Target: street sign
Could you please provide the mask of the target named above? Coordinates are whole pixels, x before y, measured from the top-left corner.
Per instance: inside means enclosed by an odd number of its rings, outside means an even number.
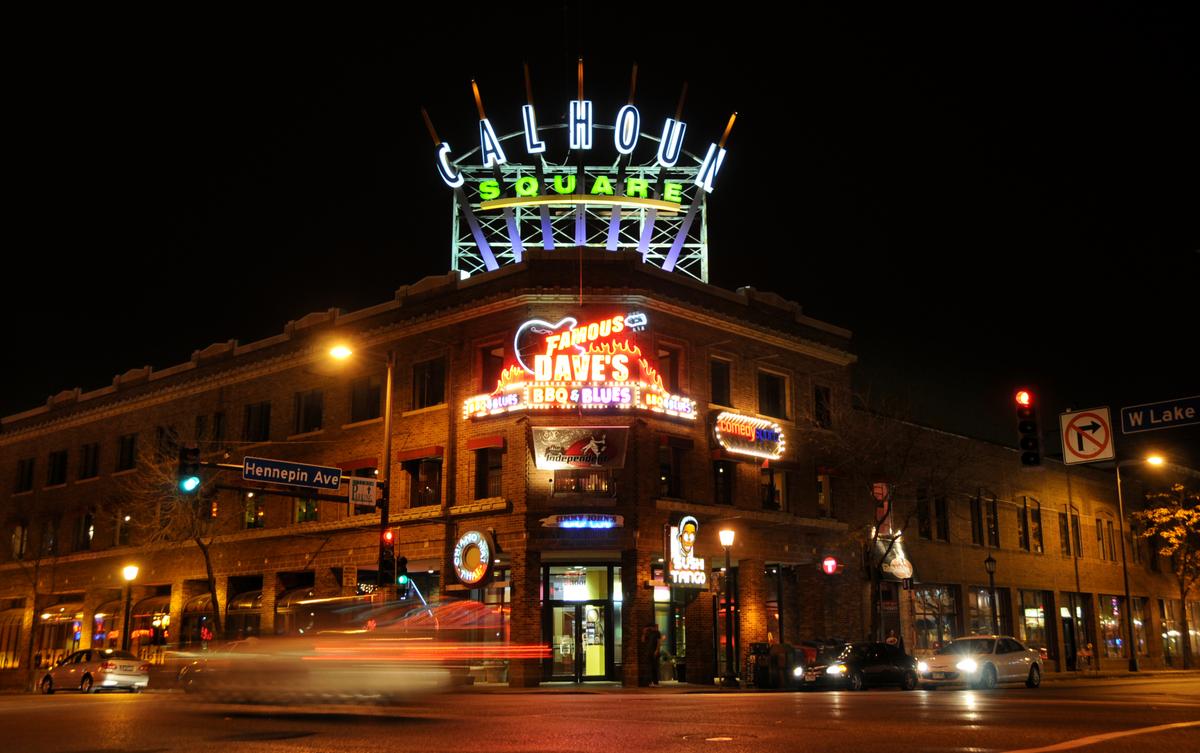
[[[243,463],[243,479],[277,484],[338,491],[341,483],[341,469],[337,468],[303,464],[280,460],[252,457],[245,457]]]
[[[369,506],[374,506],[376,503],[376,490],[378,483],[375,479],[353,477],[349,479],[349,500],[350,504]]]
[[[1178,399],[1121,408],[1122,431],[1126,434],[1172,428],[1200,423],[1200,395]]]
[[[1063,446],[1064,464],[1073,464],[1097,462],[1114,459],[1115,455],[1109,408],[1101,407],[1077,412],[1060,413],[1060,436]]]

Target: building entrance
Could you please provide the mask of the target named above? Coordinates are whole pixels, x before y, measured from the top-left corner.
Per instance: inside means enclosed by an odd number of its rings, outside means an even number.
[[[544,610],[543,635],[550,641],[551,655],[545,665],[545,680],[577,682],[612,679],[616,676],[621,657],[615,649],[621,641],[619,626],[621,601],[619,589],[620,568],[607,565],[546,566],[543,574],[548,596]]]

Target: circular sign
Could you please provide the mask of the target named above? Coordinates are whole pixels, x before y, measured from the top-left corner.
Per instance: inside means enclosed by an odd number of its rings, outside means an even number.
[[[827,557],[823,559],[821,566],[824,573],[831,576],[837,572],[839,564],[836,558],[832,557]]]
[[[468,586],[478,585],[488,574],[492,560],[494,547],[489,534],[478,531],[468,531],[461,536],[456,543],[453,551],[452,560],[454,571],[460,582]]]
[[[1086,411],[1070,415],[1063,433],[1064,450],[1069,458],[1077,461],[1085,461],[1110,458],[1111,438],[1111,432],[1107,416],[1095,411]]]

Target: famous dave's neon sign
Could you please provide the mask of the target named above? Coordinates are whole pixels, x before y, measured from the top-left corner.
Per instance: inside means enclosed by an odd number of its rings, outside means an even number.
[[[502,371],[496,387],[491,393],[468,398],[463,405],[463,418],[478,418],[522,410],[643,410],[688,419],[695,419],[696,405],[692,399],[668,392],[656,367],[643,355],[636,342],[630,343],[630,333],[646,325],[647,316],[639,311],[583,322],[568,316],[554,323],[540,319],[529,320],[518,328],[513,343],[516,362]]]

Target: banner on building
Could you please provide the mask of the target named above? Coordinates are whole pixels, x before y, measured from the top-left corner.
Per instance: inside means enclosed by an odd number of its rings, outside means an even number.
[[[533,449],[536,467],[543,470],[596,469],[618,469],[624,467],[627,439],[629,431],[628,427],[533,427]]]

